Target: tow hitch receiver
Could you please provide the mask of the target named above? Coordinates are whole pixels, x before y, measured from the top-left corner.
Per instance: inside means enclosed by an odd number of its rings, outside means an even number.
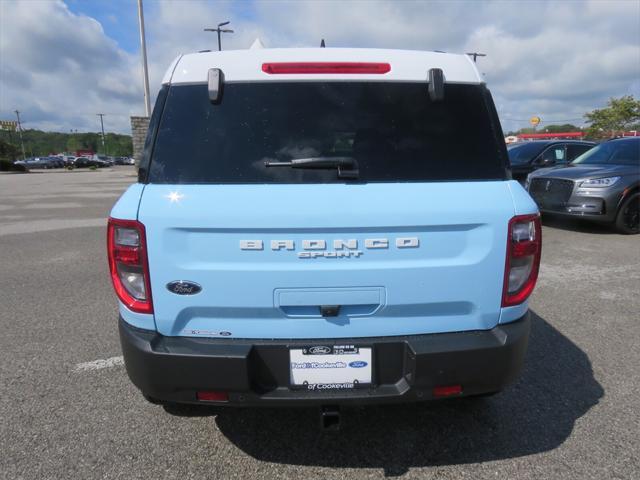
[[[340,428],[340,410],[339,406],[331,405],[333,406],[321,406],[320,417],[320,426],[323,431],[338,431]]]

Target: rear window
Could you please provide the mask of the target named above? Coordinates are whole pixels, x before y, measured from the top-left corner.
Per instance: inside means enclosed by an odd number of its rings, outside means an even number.
[[[191,184],[377,182],[408,182],[506,179],[506,151],[489,92],[482,86],[446,85],[444,101],[430,101],[426,83],[341,82],[264,82],[226,84],[221,104],[211,105],[205,85],[179,85],[170,87],[158,124],[151,156],[146,180],[151,183]],[[303,169],[265,167],[265,162],[280,162],[311,157],[351,157],[357,160],[360,176],[352,181],[337,177],[337,170]]]

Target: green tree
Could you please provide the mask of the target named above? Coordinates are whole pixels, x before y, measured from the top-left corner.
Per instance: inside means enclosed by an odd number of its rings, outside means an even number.
[[[66,150],[69,152],[74,152],[80,149],[81,149],[81,145],[79,141],[75,136],[71,135],[70,136],[67,141],[66,146]]]
[[[78,150],[91,150],[102,153],[102,145],[101,134],[97,132],[67,133],[57,132],[45,132],[38,130],[29,129],[23,131],[24,142],[27,155],[40,156],[47,155],[53,153],[70,152],[74,152]],[[114,156],[132,156],[132,143],[131,136],[112,133],[106,133],[105,140],[106,154]],[[12,143],[16,144],[16,138],[14,138]]]
[[[21,154],[19,149],[14,145],[10,144],[10,143],[0,139],[0,160],[13,161],[20,158]]]
[[[628,95],[618,98],[611,98],[605,108],[597,109],[585,114],[586,122],[590,125],[587,131],[589,137],[597,138],[608,137],[612,137],[624,131],[631,129],[634,125],[640,121],[640,101],[636,100],[633,96]]]
[[[580,127],[570,124],[563,124],[561,125],[548,125],[538,129],[546,133],[556,133],[573,132],[577,132],[581,131]]]

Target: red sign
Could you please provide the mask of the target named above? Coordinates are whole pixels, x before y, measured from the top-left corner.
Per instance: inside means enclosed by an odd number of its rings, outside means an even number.
[[[546,133],[524,134],[519,134],[518,137],[520,139],[555,139],[578,138],[583,138],[586,134],[583,132],[560,132],[558,133]]]

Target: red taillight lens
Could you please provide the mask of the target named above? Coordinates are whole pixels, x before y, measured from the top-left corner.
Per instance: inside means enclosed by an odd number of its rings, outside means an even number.
[[[509,222],[502,306],[506,307],[520,304],[528,298],[534,289],[537,280],[541,253],[541,224],[539,214],[525,215],[513,217]]]
[[[146,239],[144,226],[139,222],[131,220],[121,220],[110,218],[108,222],[107,241],[108,255],[111,277],[115,291],[118,297],[130,310],[140,313],[153,313],[148,264],[146,252]]]
[[[384,74],[389,72],[391,68],[389,63],[350,62],[274,62],[262,64],[262,71],[268,74]]]
[[[228,402],[228,393],[224,392],[214,391],[199,391],[195,393],[197,400],[202,401]]]
[[[448,386],[438,386],[434,387],[432,393],[435,398],[439,398],[460,395],[462,392],[462,385],[450,385]]]

